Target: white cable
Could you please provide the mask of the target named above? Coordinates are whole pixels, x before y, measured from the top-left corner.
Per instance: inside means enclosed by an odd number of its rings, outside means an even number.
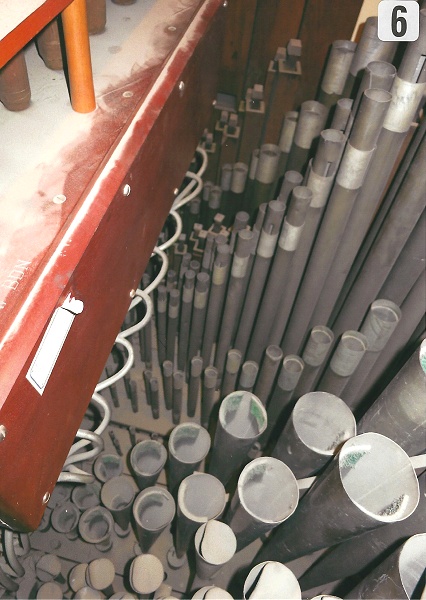
[[[64,468],[68,467],[67,466],[76,462],[80,462],[93,458],[101,453],[104,447],[104,444],[102,439],[99,435],[94,433],[94,432],[82,429],[79,429],[76,434],[76,437],[79,437],[92,443],[93,449],[88,451],[76,454],[72,452],[68,454],[68,456],[64,464]]]
[[[4,530],[4,540],[5,552],[7,560],[10,566],[16,574],[17,577],[23,577],[25,573],[25,569],[17,558],[14,545],[13,535],[14,535],[13,531],[8,530]]]
[[[131,344],[126,338],[119,334],[116,338],[115,343],[122,344],[126,349],[128,353],[127,359],[123,367],[116,373],[108,378],[97,384],[95,388],[95,393],[103,390],[116,382],[127,374],[130,370],[133,365],[134,359],[134,353],[133,348]]]
[[[198,196],[201,191],[203,186],[203,182],[201,176],[195,173],[191,172],[187,172],[186,177],[192,179],[189,183],[176,198],[171,209],[176,210],[189,202],[197,196]],[[194,190],[194,181],[196,185]]]
[[[119,336],[126,338],[136,332],[143,328],[151,318],[153,313],[153,303],[151,297],[147,294],[145,290],[136,289],[135,295],[141,298],[145,302],[146,308],[146,312],[142,320],[125,330],[120,332]],[[109,381],[110,377],[109,379],[104,381]]]
[[[87,473],[76,474],[71,472],[61,472],[56,482],[62,483],[66,482],[67,483],[78,483],[82,484],[93,483],[94,479],[94,476]]]
[[[202,159],[202,163],[200,168],[197,172],[197,174],[201,177],[204,173],[207,168],[208,164],[208,156],[206,150],[200,146],[197,146],[196,151],[200,154]]]
[[[176,242],[181,234],[182,233],[183,225],[181,217],[176,211],[177,210],[172,209],[169,214],[175,219],[176,223],[176,230],[173,236],[168,240],[161,245],[157,247],[160,250],[166,250]]]
[[[168,269],[169,263],[168,258],[166,253],[158,247],[154,247],[153,253],[157,254],[162,260],[162,265],[160,271],[156,277],[144,290],[145,294],[150,294],[153,290],[157,288],[160,283],[165,277]]]

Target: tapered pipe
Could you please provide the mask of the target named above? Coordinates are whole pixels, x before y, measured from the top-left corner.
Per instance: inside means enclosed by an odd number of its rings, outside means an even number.
[[[182,295],[180,321],[179,329],[178,350],[178,369],[185,372],[187,364],[191,321],[196,276],[194,271],[191,269],[187,269],[184,275],[184,283],[182,289]]]
[[[133,505],[133,515],[136,525],[136,531],[140,547],[144,553],[148,552],[152,545],[166,527],[168,527],[174,518],[176,510],[175,501],[169,492],[163,488],[158,486],[153,486],[141,491],[136,498]]]
[[[123,476],[119,476],[111,479],[104,483],[101,490],[101,500],[103,504],[111,513],[116,524],[116,532],[120,535],[125,532],[129,532],[130,524],[130,520],[132,512],[132,505],[135,494],[134,488],[127,477]]]
[[[76,505],[79,510],[83,511],[89,508],[96,506],[100,504],[100,491],[101,487],[97,482],[90,484],[86,484],[75,486],[71,494],[71,498],[72,502]]]
[[[181,371],[176,371],[173,375],[173,398],[172,417],[172,421],[174,425],[179,424],[181,416],[182,411],[183,397],[183,388],[185,381],[185,374]]]
[[[191,423],[187,422],[179,425],[173,429],[170,435],[168,445],[169,454],[168,473],[168,487],[171,493],[175,495],[182,480],[193,473],[199,467],[201,463],[206,457],[210,449],[211,441],[208,431],[196,423]]]
[[[167,290],[165,286],[160,284],[157,289],[157,309],[156,313],[157,319],[157,338],[158,360],[161,365],[166,359],[167,336],[166,332],[167,328]]]
[[[251,209],[254,210],[263,203],[267,203],[273,199],[274,195],[276,181],[279,161],[281,154],[280,148],[274,144],[265,144],[261,146],[256,171],[253,193],[253,201]]]
[[[80,515],[78,508],[73,503],[68,501],[55,507],[51,514],[51,524],[54,530],[65,535],[70,539],[76,539],[78,536],[78,526]]]
[[[288,465],[298,479],[310,476],[318,471],[330,461],[343,442],[356,435],[356,424],[355,419],[351,411],[341,399],[334,395],[326,392],[310,392],[299,399],[272,452],[272,456],[281,460]]]
[[[282,350],[279,346],[271,345],[267,347],[254,388],[254,394],[262,401],[265,406],[268,404],[268,400],[275,382],[276,376],[282,360],[283,356]]]
[[[265,408],[259,399],[250,392],[241,392],[237,391],[225,397],[220,406],[219,415],[209,467],[209,472],[218,478],[225,485],[247,457],[247,452],[265,430],[267,425],[267,416]]]
[[[330,129],[345,132],[348,123],[351,116],[351,112],[353,104],[353,100],[349,98],[342,98],[337,101],[334,111],[333,117],[330,125]]]
[[[243,297],[245,278],[248,269],[251,249],[253,241],[253,232],[246,230],[242,230],[238,232],[238,238],[232,264],[220,330],[215,357],[214,365],[218,370],[220,377],[223,370],[227,352],[231,348],[234,327],[240,313]]]
[[[309,100],[302,103],[291,150],[287,163],[287,170],[293,170],[304,173],[309,159],[310,151],[315,139],[319,136],[325,125],[328,114],[328,110],[326,106],[317,101]]]
[[[178,331],[179,313],[181,295],[180,291],[176,289],[172,289],[169,293],[168,313],[167,322],[167,337],[166,356],[168,360],[174,363],[175,357],[176,336]]]
[[[103,552],[106,552],[110,550],[112,546],[112,542],[111,537],[113,533],[114,525],[114,521],[110,512],[105,508],[101,506],[95,506],[88,509],[81,515],[78,525],[79,533],[83,540],[89,543],[94,544],[97,549]]]
[[[296,509],[299,499],[299,492],[296,479],[289,467],[279,460],[269,457],[261,457],[253,460],[243,469],[239,477],[237,487],[225,517],[225,521],[235,533],[237,540],[237,550],[241,550],[262,535],[276,527],[290,517]]]
[[[137,443],[132,449],[130,453],[130,465],[135,479],[140,490],[154,486],[161,472],[165,465],[167,458],[167,451],[163,444],[155,440],[148,439]]]
[[[209,520],[208,522],[200,526],[196,532],[194,540],[195,546],[196,573],[199,578],[205,580],[210,579],[227,563],[232,559],[236,551],[237,543],[235,535],[231,528],[227,524],[214,520]]]
[[[151,554],[143,554],[134,558],[130,566],[129,580],[132,588],[138,595],[138,598],[149,598],[160,586],[164,579],[164,570],[160,559]]]
[[[332,545],[371,529],[403,520],[413,513],[419,501],[419,489],[416,475],[408,455],[392,440],[376,433],[365,433],[350,439],[344,443],[339,453],[300,501],[298,509],[292,518],[280,525],[257,556],[256,561],[274,558],[286,562],[319,549]]]
[[[227,356],[226,364],[221,387],[221,398],[223,398],[229,394],[235,391],[238,374],[241,365],[242,359],[242,355],[240,351],[236,349],[232,349],[228,351]]]
[[[329,108],[335,105],[343,93],[345,85],[357,44],[349,40],[337,40],[333,42],[325,67],[324,73],[321,80],[320,91],[318,97],[318,101],[322,103]]]
[[[248,212],[244,211],[239,211],[235,216],[231,234],[230,243],[230,250],[231,254],[233,253],[237,239],[238,231],[248,228],[250,220],[250,216]]]
[[[416,591],[423,591],[424,585],[424,574],[426,567],[426,533],[421,533],[411,537],[394,552],[380,565],[366,576],[345,598],[358,599],[366,598],[377,599],[383,598],[404,599],[413,598]]]
[[[290,203],[272,263],[269,276],[265,288],[265,280],[268,274],[270,259],[265,268],[261,291],[264,291],[247,354],[248,358],[259,362],[264,350],[268,344],[280,344],[285,324],[277,331],[278,327],[277,320],[280,321],[281,306],[285,297],[287,280],[290,275],[295,254],[301,238],[309,205],[312,200],[312,192],[309,188],[302,186],[293,187]]]
[[[202,341],[206,316],[210,284],[210,275],[199,272],[196,278],[196,285],[194,295],[194,299],[191,324],[189,345],[188,352],[189,361],[194,356],[196,356],[201,349],[202,345]]]
[[[121,457],[115,454],[102,453],[96,458],[93,469],[95,475],[98,480],[104,483],[105,482],[113,477],[121,475],[123,471],[123,461]]]
[[[411,456],[424,451],[425,447],[424,431],[426,423],[426,413],[424,409],[424,395],[426,379],[426,340],[424,340],[374,403],[361,419],[358,426],[360,432],[373,431],[391,437]]]
[[[360,331],[366,338],[367,342],[367,349],[356,371],[356,378],[352,378],[350,385],[345,386],[341,396],[348,405],[354,410],[359,406],[360,401],[359,392],[366,378],[373,367],[381,352],[388,342],[398,324],[401,317],[401,311],[395,303],[388,300],[376,300],[371,306],[364,321]]]
[[[320,374],[320,370],[326,359],[332,346],[334,339],[334,335],[330,328],[323,326],[316,326],[311,331],[302,354],[302,358],[304,362],[304,369],[298,384],[295,390],[294,397],[299,398],[303,395],[314,390],[316,382]]]
[[[203,600],[233,600],[233,597],[225,590],[216,586],[205,586],[196,591],[192,598],[192,599]]]
[[[297,111],[290,111],[285,114],[278,144],[281,153],[277,170],[277,177],[279,178],[283,177],[286,171],[288,171],[287,166],[288,159],[293,142],[299,114]]]
[[[382,90],[365,90],[349,141],[344,152],[335,184],[331,193],[313,249],[299,291],[282,347],[285,354],[298,352],[303,342],[326,278],[329,272],[354,204],[368,169],[391,97],[389,93]],[[318,321],[311,325],[317,325]]]
[[[259,240],[257,247],[256,254],[245,299],[243,306],[239,325],[234,345],[238,349],[245,355],[263,291],[278,240],[285,209],[285,204],[278,200],[272,200],[268,205]]]
[[[203,359],[200,357],[193,357],[190,362],[190,375],[188,387],[188,391],[187,414],[191,418],[195,416],[197,407],[198,400],[200,393],[200,387],[201,375],[203,367]]]
[[[239,390],[251,392],[253,390],[258,375],[259,369],[258,363],[254,361],[247,361],[242,365],[241,369],[238,385]]]
[[[226,244],[218,246],[212,273],[211,282],[203,340],[201,354],[205,366],[212,364],[212,350],[217,337],[220,323],[220,319],[222,312],[225,299],[226,288],[229,274],[231,260],[230,251],[230,247]]]
[[[171,410],[173,405],[173,365],[172,361],[166,360],[162,364],[163,386],[164,394],[165,406],[167,410]]]
[[[214,367],[207,367],[204,372],[201,402],[201,423],[203,427],[208,428],[212,412],[216,399],[216,391],[218,376],[218,370]]]
[[[222,513],[225,507],[226,501],[226,494],[223,484],[214,476],[204,473],[193,473],[182,481],[178,490],[178,500],[175,545],[176,555],[181,558],[187,551],[190,545],[195,532],[201,524],[211,519],[218,518]]]
[[[300,587],[297,578],[290,569],[281,563],[274,561],[265,561],[254,566],[250,571],[244,583],[243,596],[244,600],[258,600],[266,598],[279,600],[285,598],[296,600],[302,599]]]
[[[368,347],[368,342],[366,336],[357,331],[349,330],[344,333],[334,351],[329,364],[319,382],[317,389],[323,391],[340,396],[348,383],[351,377],[356,371],[366,352]]]

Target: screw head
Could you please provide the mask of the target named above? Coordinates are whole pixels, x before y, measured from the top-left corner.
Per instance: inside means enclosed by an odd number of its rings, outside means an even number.
[[[123,195],[125,196],[129,196],[131,192],[131,188],[129,184],[125,184],[123,188]]]
[[[64,194],[58,194],[54,196],[52,200],[55,204],[61,204],[65,202],[67,198],[66,197]]]
[[[225,9],[228,5],[228,1],[226,0],[224,0],[223,5],[223,6]]]
[[[130,292],[130,297],[133,298],[135,297],[136,293],[136,292],[133,288]]]
[[[5,439],[7,432],[6,427],[4,425],[0,425],[0,442],[1,442]]]
[[[185,88],[185,84],[184,81],[180,81],[178,85],[179,92],[182,94],[183,93]]]
[[[43,497],[42,499],[42,503],[45,505],[49,502],[51,495],[49,492],[46,492]]]

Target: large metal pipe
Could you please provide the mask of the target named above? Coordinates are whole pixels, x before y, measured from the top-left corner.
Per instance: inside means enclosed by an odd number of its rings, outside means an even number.
[[[175,515],[176,509],[175,502],[171,494],[165,488],[158,486],[153,486],[141,491],[136,498],[133,504],[133,514],[136,526],[136,531],[140,547],[143,553],[148,552],[152,545],[159,536],[171,523]]]
[[[177,494],[177,489],[183,479],[192,474],[206,457],[210,449],[211,441],[208,431],[196,423],[187,422],[176,426],[171,432],[168,443],[169,456],[168,469],[168,488],[173,495]]]
[[[182,293],[180,319],[179,329],[178,350],[178,359],[177,363],[179,371],[180,370],[185,372],[187,363],[190,332],[191,316],[192,316],[195,280],[196,274],[192,269],[187,269],[184,275],[184,281],[182,289]]]
[[[390,93],[382,90],[365,90],[349,140],[346,146],[333,189],[331,194],[306,269],[282,346],[284,354],[298,352],[303,342],[326,278],[343,235],[354,204],[368,169],[391,97]],[[312,326],[325,323],[315,322]]]
[[[225,485],[245,460],[248,452],[254,443],[262,434],[265,430],[267,425],[267,413],[262,403],[253,393],[237,391],[226,396],[221,403],[209,468],[209,472],[217,477]]]
[[[254,566],[250,571],[244,582],[243,596],[244,600],[259,600],[267,598],[279,600],[286,598],[294,600],[298,600],[302,598],[300,587],[296,577],[290,569],[281,563],[274,561],[265,561]]]
[[[352,127],[359,105],[361,101],[363,92],[367,89],[382,89],[388,91],[390,91],[397,72],[395,66],[388,62],[380,61],[372,61],[366,65],[355,99],[353,103],[349,122],[345,131],[347,135],[348,135]]]
[[[129,459],[131,468],[138,486],[140,490],[153,486],[156,482],[160,474],[166,463],[167,457],[167,451],[163,444],[156,440],[147,439],[137,443],[131,450]]]
[[[421,533],[411,537],[403,544],[389,557],[361,581],[345,598],[356,599],[369,598],[373,599],[388,598],[404,600],[414,598],[416,592],[421,593],[424,588],[424,575],[426,567],[426,533]]]
[[[426,414],[424,403],[426,378],[426,340],[423,340],[420,345],[378,398],[361,419],[358,426],[360,432],[374,431],[390,437],[398,443],[408,454],[412,456],[424,451],[426,446],[425,436]]]
[[[175,549],[177,557],[180,558],[186,553],[190,545],[195,532],[201,524],[209,520],[218,518],[222,513],[225,507],[227,498],[223,484],[215,477],[209,474],[196,472],[184,479],[181,483],[178,490],[176,531],[175,538]]]
[[[234,391],[235,391],[238,374],[241,365],[242,357],[241,352],[236,349],[232,349],[228,351],[225,369],[221,387],[221,398],[223,398]]]
[[[330,328],[323,326],[316,326],[311,331],[302,354],[302,358],[304,362],[304,368],[297,386],[294,393],[294,398],[299,398],[303,395],[314,390],[318,378],[320,374],[320,367],[324,364],[334,341],[334,335]]]
[[[195,546],[196,573],[199,578],[203,580],[211,579],[222,567],[232,559],[236,551],[237,545],[237,541],[234,533],[228,525],[222,522],[214,520],[210,520],[200,526],[196,532],[194,540]]]
[[[409,458],[402,448],[390,439],[377,433],[366,433],[356,436],[345,442],[340,451],[300,501],[298,509],[290,519],[279,526],[257,556],[256,562],[273,558],[286,562],[317,550],[337,543],[368,530],[390,523],[401,521],[413,513],[419,501],[419,490],[417,478]]]
[[[93,506],[83,512],[78,523],[79,534],[84,541],[95,545],[98,550],[102,552],[108,552],[112,546],[112,541],[111,537],[114,529],[114,521],[110,512],[105,508],[101,506]]]
[[[189,360],[194,356],[196,356],[201,349],[205,322],[210,284],[210,274],[199,272],[196,278],[192,315],[188,353]]]
[[[129,581],[132,588],[138,595],[138,598],[151,598],[153,593],[160,587],[164,579],[164,569],[159,558],[151,554],[143,554],[134,558],[130,566],[129,577]]]
[[[310,476],[318,471],[328,463],[336,453],[343,442],[356,435],[356,424],[355,419],[351,411],[343,401],[335,395],[325,392],[310,392],[298,400],[271,454],[275,458],[282,460],[293,472],[298,479]]]
[[[253,460],[243,469],[239,477],[237,487],[228,510],[225,516],[225,521],[235,533],[237,540],[237,550],[240,550],[290,517],[296,509],[299,499],[299,492],[296,478],[288,466],[276,458],[266,457],[261,457]]]
[[[343,93],[344,88],[357,44],[349,40],[337,40],[333,42],[326,64],[324,72],[321,80],[320,89],[318,97],[318,101],[330,108],[335,105]]]
[[[319,102],[313,100],[309,100],[302,103],[292,145],[287,163],[287,170],[294,170],[298,172],[304,173],[308,162],[311,149],[315,139],[319,136],[321,131],[324,129],[328,113],[328,108]]]
[[[262,401],[265,406],[267,406],[269,397],[271,393],[283,356],[281,348],[275,345],[270,345],[266,349],[261,366],[254,388],[254,394]]]

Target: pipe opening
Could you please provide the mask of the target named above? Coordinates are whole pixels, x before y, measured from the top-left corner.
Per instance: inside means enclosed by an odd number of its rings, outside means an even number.
[[[304,367],[303,361],[296,355],[287,355],[283,360],[283,366],[286,371],[294,374],[301,373]]]
[[[383,61],[373,61],[368,64],[366,68],[372,75],[385,76],[390,76],[396,74],[396,69],[394,65],[390,63]]]
[[[86,511],[81,515],[79,523],[79,532],[84,540],[90,543],[98,543],[105,540],[113,528],[113,520],[111,514],[105,509],[101,507],[94,507]]]
[[[178,495],[178,503],[183,514],[194,521],[204,521],[216,518],[222,511],[225,505],[225,491],[223,485],[218,479],[211,475],[198,473],[200,474],[191,475],[184,479],[179,488]]]
[[[242,439],[255,437],[259,435],[266,429],[267,421],[267,417],[265,409],[260,401],[255,395],[248,392],[236,392],[227,396],[222,402],[219,413],[219,418],[223,427],[229,434]]]
[[[181,462],[190,464],[201,461],[207,454],[210,448],[211,442],[208,432],[203,428],[197,425],[184,424],[185,425],[173,431],[169,440],[170,452]]]
[[[424,587],[425,581],[424,576],[426,564],[426,533],[413,536],[405,542],[399,558],[399,569],[402,583],[408,598],[418,598],[417,591],[422,592]]]
[[[167,452],[163,445],[156,441],[152,440],[145,440],[134,447],[131,453],[130,459],[131,465],[137,474],[149,476],[155,474],[164,467],[167,456]]]
[[[94,467],[94,471],[95,475],[100,481],[105,482],[113,477],[121,475],[123,468],[123,464],[121,459],[119,456],[111,454],[103,454],[98,457],[95,462]]]
[[[231,528],[224,523],[214,520],[210,520],[199,528],[195,535],[195,544],[197,551],[205,561],[213,565],[221,565],[229,561],[234,555],[237,547],[237,543],[235,535]]]
[[[365,90],[364,91],[364,95],[368,98],[374,101],[382,103],[389,103],[392,98],[392,94],[388,91],[376,88],[370,88]]]
[[[68,533],[72,531],[76,526],[80,518],[80,514],[77,508],[71,503],[67,501],[64,505],[56,507],[53,511],[51,517],[52,527],[57,531],[61,533]]]
[[[132,501],[134,497],[134,492],[133,488],[127,480],[123,477],[112,479],[105,483],[102,489],[101,494],[102,503],[108,508],[112,510],[119,510],[128,506]]]
[[[301,599],[301,590],[297,579],[291,570],[280,562],[270,561],[266,561],[255,566],[248,575],[245,581],[243,595],[245,600],[258,600],[267,598],[271,600],[275,599],[288,598],[296,600]]]
[[[364,340],[358,335],[353,334],[347,332],[342,335],[341,342],[344,347],[352,351],[357,352],[364,352],[367,348]]]
[[[154,532],[163,528],[173,519],[175,512],[175,505],[172,497],[161,490],[154,490],[148,488],[140,493],[136,499],[133,508],[134,517],[139,526],[148,531]]]
[[[331,335],[331,331],[323,326],[317,326],[312,329],[311,333],[311,337],[314,342],[318,344],[324,345],[328,345],[332,343],[333,339],[333,335]]]
[[[398,322],[400,318],[400,314],[398,314],[396,310],[389,306],[387,306],[381,303],[376,303],[378,304],[372,303],[371,309],[374,314],[377,318],[379,320],[386,323],[394,323]]]
[[[366,514],[384,523],[400,521],[408,517],[416,509],[419,499],[419,488],[417,478],[409,458],[399,445],[383,435],[375,433],[365,433],[349,440],[344,444],[339,455],[339,468],[342,484],[351,501]]]

